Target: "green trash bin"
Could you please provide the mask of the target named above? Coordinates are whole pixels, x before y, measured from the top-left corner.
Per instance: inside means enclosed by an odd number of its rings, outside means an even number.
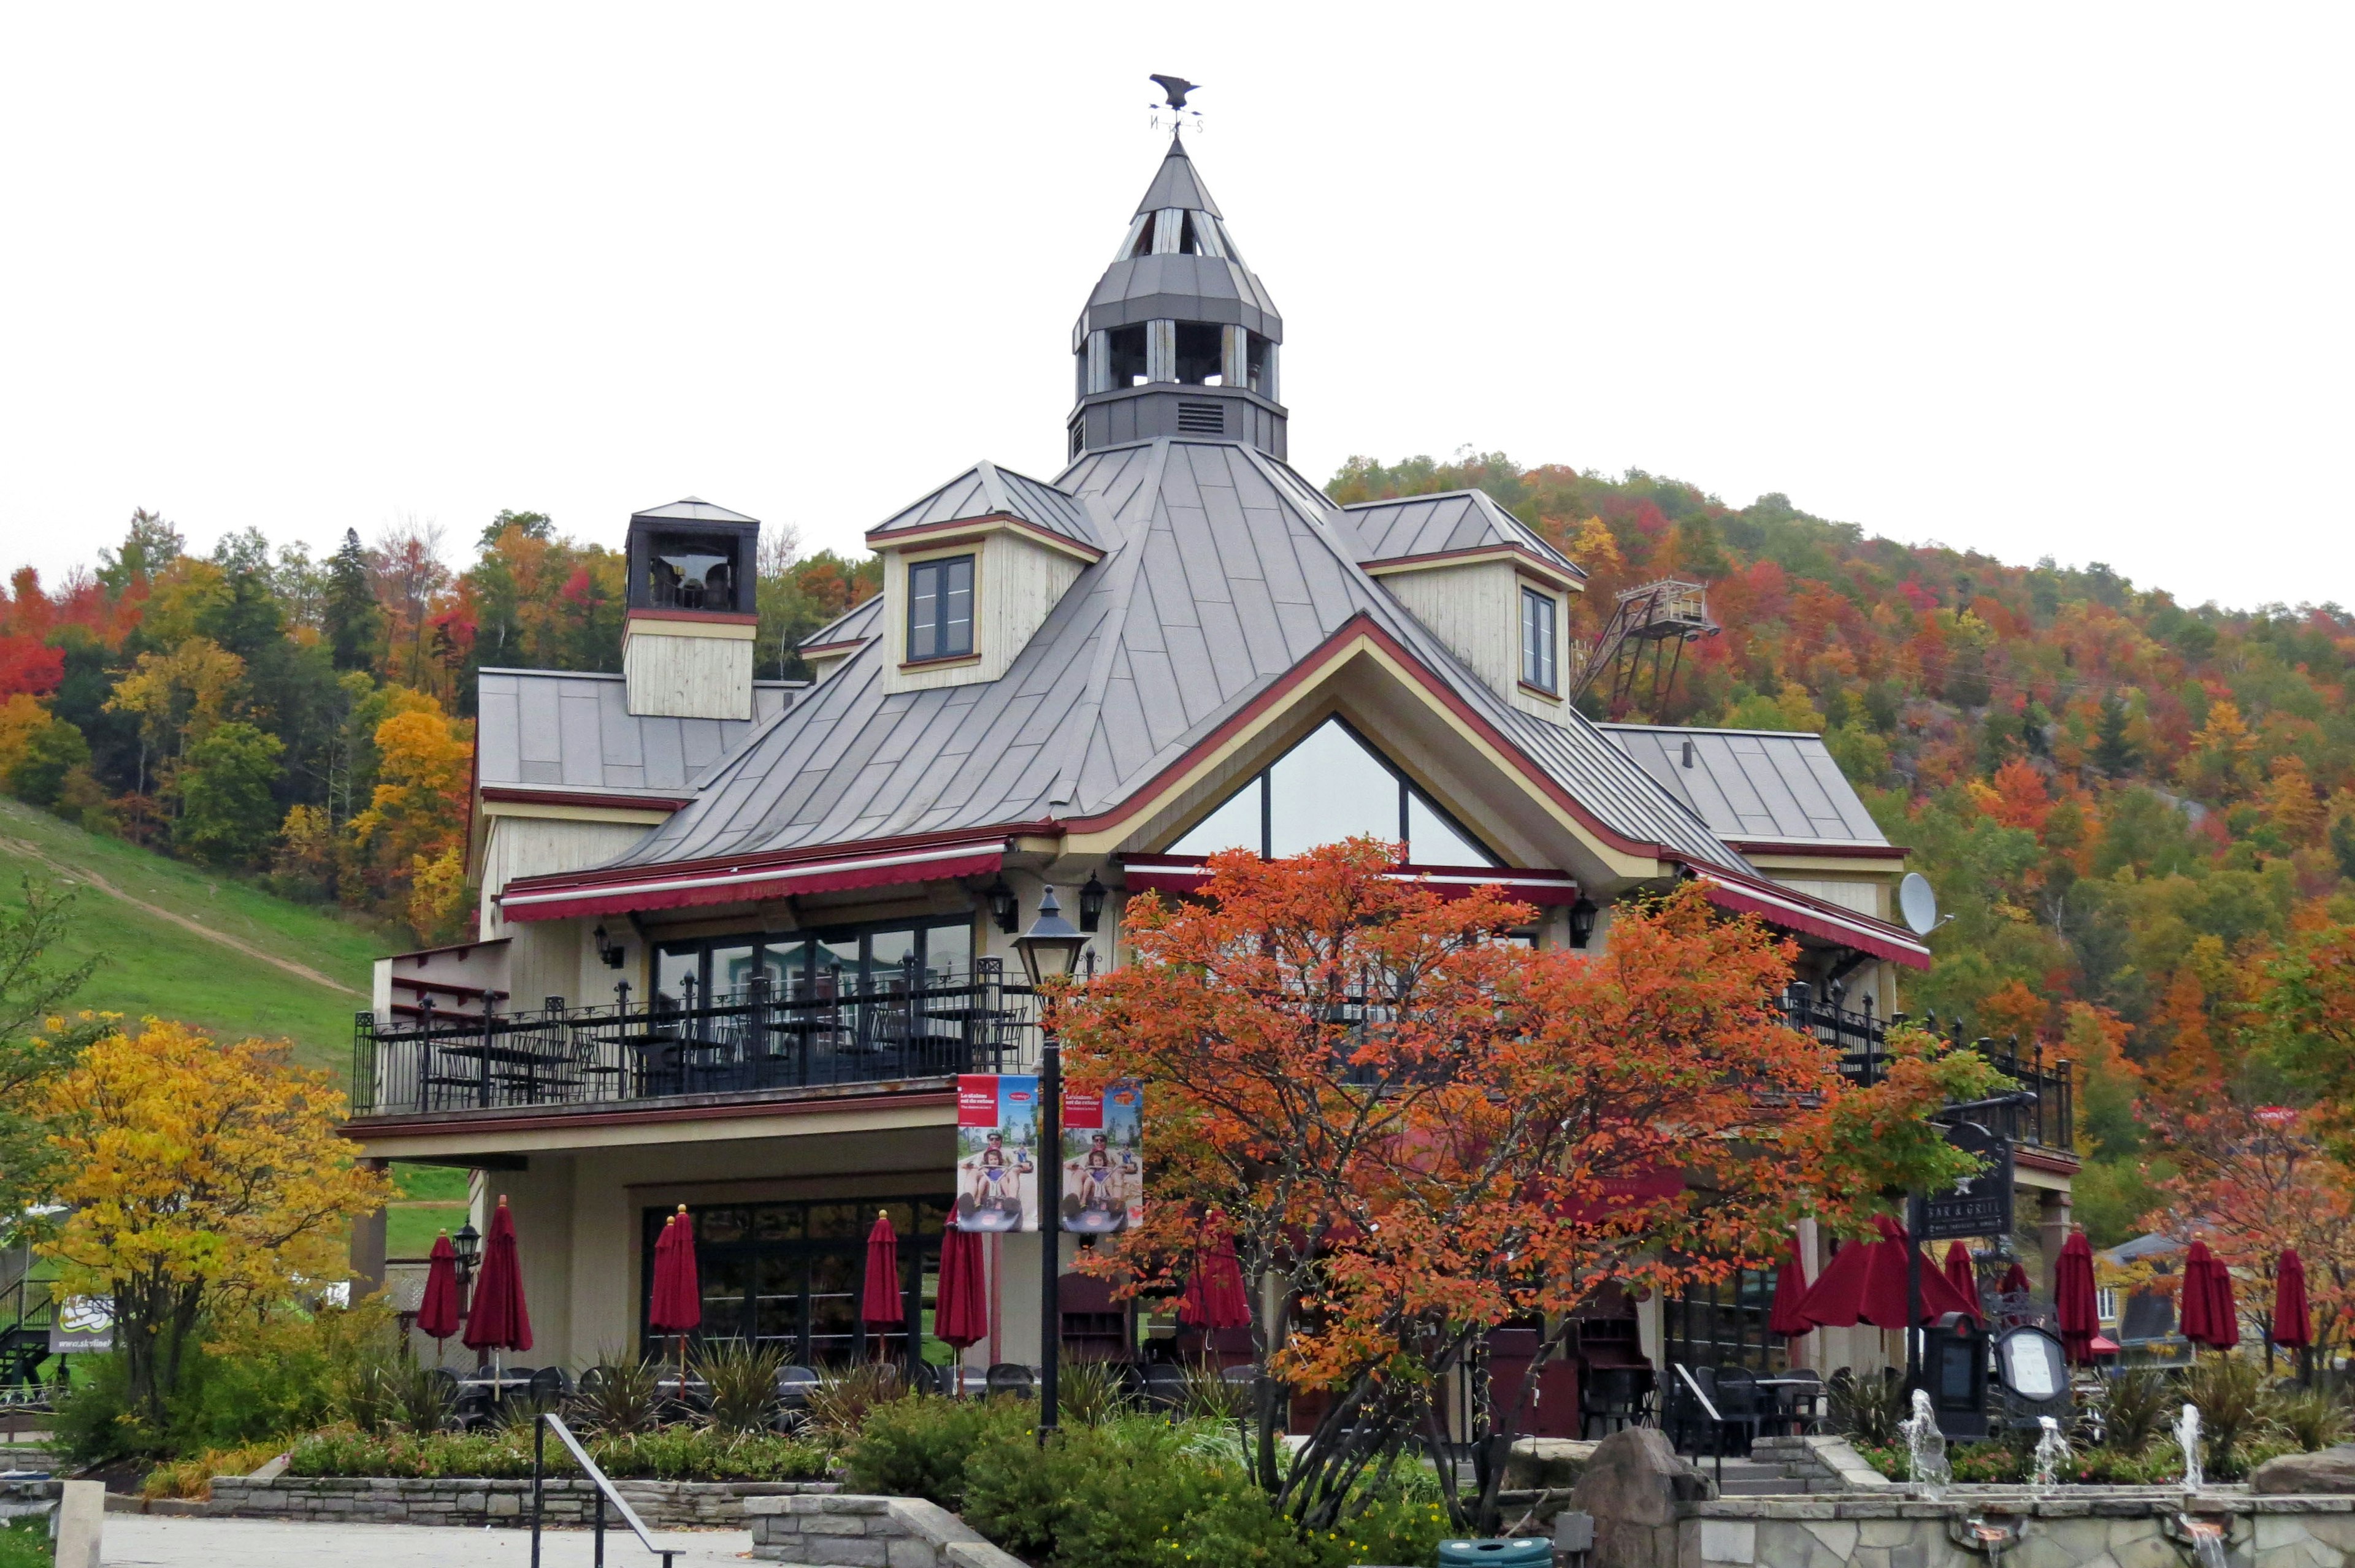
[[[1440,1541],[1437,1561],[1440,1568],[1550,1568],[1553,1559],[1551,1541],[1540,1536],[1474,1540],[1452,1540]]]

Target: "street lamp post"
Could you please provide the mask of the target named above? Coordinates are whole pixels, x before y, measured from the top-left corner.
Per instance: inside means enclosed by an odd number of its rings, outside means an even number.
[[[1015,942],[1031,987],[1042,994],[1041,1033],[1039,1181],[1039,1232],[1041,1250],[1041,1328],[1039,1440],[1042,1447],[1057,1424],[1060,1347],[1060,1240],[1061,1221],[1061,1077],[1059,1041],[1045,991],[1050,982],[1067,981],[1075,972],[1088,938],[1063,918],[1054,890],[1050,885],[1043,890],[1036,921]]]

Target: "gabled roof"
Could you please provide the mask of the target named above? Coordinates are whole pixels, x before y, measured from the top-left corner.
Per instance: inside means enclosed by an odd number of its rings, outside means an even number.
[[[634,715],[626,710],[624,677],[615,674],[490,668],[479,672],[477,784],[485,789],[518,793],[585,793],[678,798],[765,722],[784,712],[807,685],[769,681],[754,682],[754,718],[748,721]]]
[[[1673,796],[1698,814],[1717,835],[1741,844],[1807,845],[1833,852],[1844,848],[1886,848],[1890,843],[1827,749],[1820,734],[1606,724],[1598,727]]]
[[[665,506],[650,508],[633,514],[633,521],[641,519],[696,523],[721,523],[751,524],[758,520],[692,496]]]
[[[1122,806],[1354,622],[1369,626],[1432,673],[1459,709],[1474,715],[1613,833],[1691,860],[1741,869],[1745,862],[1582,718],[1561,726],[1520,711],[1494,693],[1358,566],[1355,531],[1310,484],[1269,456],[1235,443],[1167,439],[1087,454],[1058,481],[1063,493],[1091,498],[1105,519],[1108,555],[1084,570],[998,681],[885,694],[880,682],[885,650],[872,641],[704,783],[697,799],[615,862],[614,869],[1087,817]]]
[[[881,598],[879,594],[871,597],[852,608],[799,643],[797,648],[806,650],[847,643],[873,636],[875,630],[875,623],[880,613]]]
[[[1483,491],[1470,489],[1360,503],[1341,509],[1363,543],[1365,560],[1369,562],[1434,557],[1497,548],[1524,550],[1556,571],[1583,579],[1587,573],[1534,529],[1520,521]]]
[[[984,460],[868,532],[869,541],[887,544],[893,537],[942,524],[990,517],[1011,517],[1100,552],[1104,547],[1100,528],[1082,499],[1054,486]]]

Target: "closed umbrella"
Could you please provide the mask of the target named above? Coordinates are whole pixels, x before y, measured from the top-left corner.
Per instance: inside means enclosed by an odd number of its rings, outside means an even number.
[[[988,1337],[989,1316],[980,1234],[950,1227],[943,1240],[932,1334],[959,1351]]]
[[[1213,1331],[1249,1327],[1252,1315],[1232,1237],[1222,1223],[1223,1216],[1214,1211],[1209,1221],[1212,1236],[1209,1246],[1199,1250],[1178,1307],[1182,1320]]]
[[[1810,1332],[1814,1326],[1799,1309],[1809,1289],[1797,1242],[1795,1237],[1790,1244],[1786,1257],[1777,1270],[1768,1325],[1771,1331],[1787,1338],[1796,1338]]]
[[[2084,1365],[2094,1359],[2094,1340],[2099,1336],[2099,1320],[2092,1249],[2086,1236],[2079,1231],[2069,1236],[2059,1255],[2055,1270],[2056,1306],[2062,1342],[2071,1361]]]
[[[861,1315],[868,1327],[879,1328],[898,1327],[906,1319],[899,1264],[897,1240],[888,1211],[880,1211],[868,1234]]]
[[[2294,1247],[2282,1253],[2275,1270],[2275,1291],[2270,1334],[2275,1344],[2301,1349],[2314,1343],[2302,1257]]]
[[[436,1339],[438,1365],[448,1338],[459,1332],[464,1313],[456,1273],[456,1253],[447,1232],[440,1233],[430,1253],[427,1275],[416,1318],[417,1328]]]
[[[2022,1264],[2015,1260],[2009,1266],[1998,1286],[1999,1293],[2006,1295],[2030,1296],[2033,1294],[2033,1286]]]
[[[2228,1274],[2202,1241],[2193,1241],[2189,1248],[2181,1289],[2181,1330],[2186,1339],[2221,1350],[2231,1349],[2239,1342],[2237,1314]]]
[[[1980,1296],[1970,1251],[1964,1242],[1957,1241],[1951,1245],[1944,1265],[1945,1275],[1956,1293],[1977,1308],[1980,1304]]]
[[[493,1351],[495,1378],[504,1350],[529,1350],[533,1340],[520,1271],[515,1226],[506,1196],[502,1194],[492,1219],[462,1342],[471,1349]]]
[[[667,1218],[655,1247],[649,1327],[657,1334],[677,1336],[680,1375],[685,1378],[684,1337],[699,1327],[702,1313],[693,1222],[683,1204],[675,1214]]]

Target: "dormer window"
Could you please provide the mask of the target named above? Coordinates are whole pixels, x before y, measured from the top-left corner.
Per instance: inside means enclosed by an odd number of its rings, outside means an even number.
[[[908,661],[914,662],[965,656],[974,653],[974,592],[975,556],[967,554],[911,563],[908,569]]]
[[[1557,628],[1558,603],[1554,598],[1525,585],[1520,590],[1521,626],[1521,683],[1550,696],[1559,694]]]

